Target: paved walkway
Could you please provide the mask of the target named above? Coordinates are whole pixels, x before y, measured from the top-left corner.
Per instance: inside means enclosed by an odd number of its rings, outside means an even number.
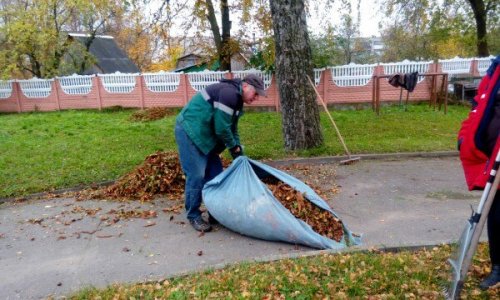
[[[150,279],[158,279],[212,267],[218,267],[239,261],[268,260],[282,257],[315,254],[316,250],[305,247],[259,240],[242,236],[219,226],[215,232],[200,235],[193,231],[182,214],[161,211],[162,209],[179,205],[180,201],[161,199],[152,204],[122,203],[107,201],[88,201],[78,202],[73,199],[52,199],[18,203],[4,203],[0,207],[0,299],[39,299],[53,294],[56,298],[90,285],[101,287],[117,282],[137,282]],[[323,188],[330,189],[340,186],[340,193],[327,195],[327,200],[349,228],[355,232],[363,233],[363,248],[378,247],[399,247],[438,244],[457,240],[470,211],[470,204],[476,206],[480,197],[479,192],[467,192],[458,157],[439,158],[405,158],[377,160],[362,160],[354,165],[340,166],[334,163],[310,166],[307,170],[289,171],[304,180],[323,174],[317,182]],[[141,212],[147,217],[150,210],[157,211],[157,218],[133,218],[125,220],[124,215]],[[328,175],[330,170],[335,170],[336,177]]]

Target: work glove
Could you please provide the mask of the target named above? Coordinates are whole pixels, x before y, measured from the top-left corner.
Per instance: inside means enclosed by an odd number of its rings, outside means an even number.
[[[239,145],[237,145],[229,149],[231,155],[233,159],[235,159],[240,156],[243,155],[243,151],[241,146]]]

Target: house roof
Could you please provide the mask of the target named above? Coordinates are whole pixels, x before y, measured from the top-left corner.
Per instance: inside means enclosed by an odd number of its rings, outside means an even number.
[[[178,60],[180,60],[190,57],[202,58],[202,56],[194,53],[189,53],[187,54],[186,54],[178,58]]]
[[[93,40],[89,50],[92,55],[94,55],[97,61],[94,69],[98,69],[99,73],[112,73],[116,72],[129,73],[135,73],[140,72],[139,68],[133,63],[127,55],[117,44],[112,36],[97,35],[94,40]],[[86,34],[80,34],[70,33],[69,35],[83,44],[90,35]]]

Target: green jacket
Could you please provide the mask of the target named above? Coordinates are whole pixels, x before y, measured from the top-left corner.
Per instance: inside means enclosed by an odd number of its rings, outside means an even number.
[[[240,144],[240,141],[237,128],[239,119],[243,113],[242,87],[239,79],[232,80],[222,80],[218,83],[209,86],[195,95],[181,111],[177,117],[176,122],[182,126],[186,133],[202,153],[207,154],[213,151],[219,153],[223,151],[226,147],[230,149]]]

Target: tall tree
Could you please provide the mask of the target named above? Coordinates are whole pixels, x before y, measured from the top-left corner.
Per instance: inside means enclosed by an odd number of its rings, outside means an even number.
[[[215,11],[212,0],[197,0],[195,4],[195,8],[198,16],[202,18],[206,18],[209,23],[217,51],[219,62],[220,60],[220,69],[224,71],[227,70],[231,70],[231,57],[235,50],[231,43],[231,36],[230,32],[231,28],[231,22],[229,16],[229,8],[227,0],[220,0],[220,9],[222,30],[222,34],[217,20]]]
[[[339,65],[344,64],[343,55],[342,51],[339,47],[337,37],[332,26],[328,26],[324,34],[318,34],[316,35],[310,32],[310,44],[312,52],[312,57],[313,63],[315,68],[321,68],[329,66]]]
[[[244,47],[253,48],[257,44],[264,44],[259,50],[273,46],[269,39],[271,29],[270,15],[268,1],[264,0],[238,0],[234,1],[220,0],[195,0],[191,19],[186,17],[187,22],[184,22],[181,26],[184,32],[188,32],[195,26],[198,40],[203,42],[197,46],[212,58],[219,59],[222,70],[230,70],[230,59],[232,55],[241,51]],[[235,16],[239,21],[239,31],[233,31],[231,16]],[[211,33],[213,44],[208,45],[206,38],[200,38],[207,30]],[[185,0],[170,1],[164,0],[164,7],[182,2],[189,2]],[[264,52],[264,58],[267,64],[272,55],[271,51]],[[255,39],[255,28],[258,28],[258,32],[262,34]]]
[[[113,36],[120,47],[126,52],[129,57],[141,71],[146,71],[151,68],[154,49],[157,36],[154,35],[150,21],[146,18],[147,10],[147,3],[143,0],[129,0],[126,4],[116,10],[114,15],[106,27],[107,33]]]
[[[70,68],[71,63],[66,62],[65,59],[78,58],[78,64],[87,62],[91,59],[86,48],[82,50],[82,46],[75,45],[68,36],[68,31],[75,31],[93,32],[87,40],[91,41],[101,26],[102,20],[97,18],[105,10],[115,6],[111,0],[74,1],[58,0],[12,0],[2,2],[0,30],[2,41],[0,45],[0,62],[3,67],[0,72],[5,76],[14,74],[29,77],[34,76],[42,78],[52,77],[56,75],[62,75],[66,72],[74,72],[74,68]]]
[[[490,11],[496,11],[496,7],[498,6],[498,0],[467,0],[473,12],[476,24],[476,28],[477,42],[476,41],[477,49],[477,55],[480,57],[485,57],[489,56],[489,53],[487,37],[487,21],[488,15]]]
[[[401,0],[383,0],[383,5],[389,20],[394,21],[384,31],[386,45],[392,44],[396,47],[400,47],[404,49],[392,49],[392,52],[405,52],[410,55],[404,58],[426,59],[435,58],[443,52],[448,52],[451,56],[460,55],[488,56],[491,51],[496,49],[489,46],[488,41],[496,45],[494,36],[490,36],[489,32],[495,32],[498,27],[500,9],[499,0],[447,0],[443,1],[433,0],[417,0],[413,1]],[[451,55],[451,49],[443,51],[443,45],[451,45],[456,49],[454,55]],[[476,44],[474,53],[470,53],[469,46],[471,42]],[[394,32],[398,33],[398,39],[389,40],[394,37]],[[436,48],[442,49],[437,52]]]
[[[189,1],[163,1],[156,11],[153,12],[151,21],[148,26],[149,27],[150,35],[156,37],[152,39],[151,51],[152,51],[150,71],[171,70],[175,69],[178,58],[183,55],[184,49],[182,43],[186,36],[192,23],[187,15],[192,11],[189,6]],[[174,32],[176,27],[184,28],[183,33]]]
[[[271,11],[274,33],[276,52],[275,64],[278,87],[282,109],[282,118],[285,149],[290,150],[305,149],[320,146],[323,142],[319,119],[319,112],[314,91],[308,81],[307,76],[313,79],[313,70],[312,59],[303,0],[270,0]]]
[[[351,63],[353,60],[355,39],[358,35],[359,31],[359,27],[353,21],[353,19],[350,14],[343,14],[342,17],[342,21],[338,37],[337,36],[338,43],[343,53],[344,59],[344,63],[347,64]]]

